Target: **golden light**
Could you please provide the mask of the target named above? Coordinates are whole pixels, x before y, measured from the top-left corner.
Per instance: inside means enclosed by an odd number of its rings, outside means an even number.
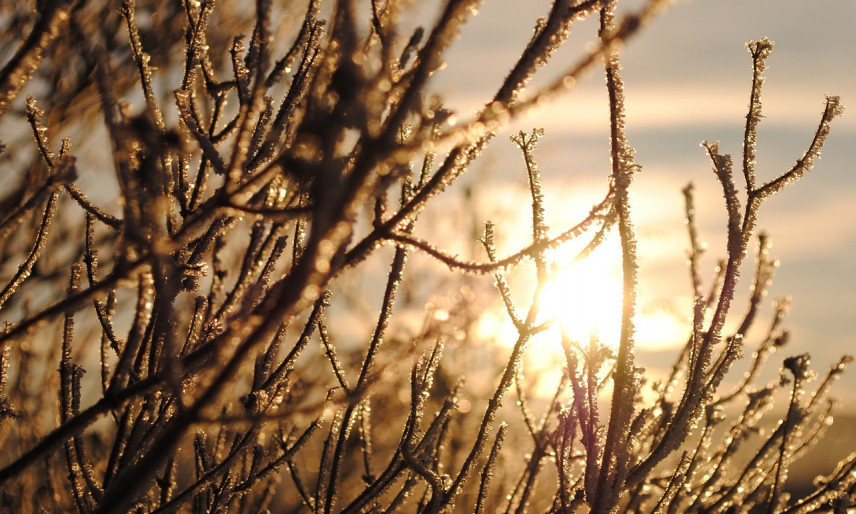
[[[550,278],[540,292],[537,324],[551,322],[550,328],[532,339],[524,356],[524,370],[534,386],[529,392],[537,397],[547,398],[553,395],[565,365],[561,337],[567,337],[586,346],[593,334],[607,346],[616,346],[619,340],[622,298],[622,284],[620,262],[620,248],[616,241],[607,240],[583,261],[575,259],[581,248],[568,245],[549,253]],[[483,313],[475,328],[476,336],[482,340],[491,341],[509,349],[518,339],[519,333],[502,307]],[[533,292],[534,270],[529,266],[521,276],[510,277],[515,298],[527,298],[523,291]],[[525,316],[524,310],[518,315]]]
[[[619,339],[623,291],[621,274],[620,249],[615,241],[608,239],[585,259],[575,261],[578,249],[559,250],[551,255],[552,273],[540,296],[540,305],[543,318],[552,320],[562,334],[577,342],[586,343],[593,336],[608,346],[617,346]]]
[[[635,342],[638,347],[654,350],[678,348],[685,343],[690,333],[692,322],[690,316],[682,316],[668,309],[661,307],[651,307],[645,306],[637,316],[635,322]],[[690,300],[687,296],[683,304],[689,304]]]
[[[577,260],[581,245],[569,244],[547,254],[550,271],[549,281],[540,292],[538,323],[552,322],[550,329],[537,335],[529,344],[525,357],[527,374],[545,381],[544,389],[538,388],[539,394],[550,395],[564,365],[561,336],[585,346],[593,336],[602,344],[616,349],[620,338],[623,292],[620,242],[614,235],[608,238],[586,258]],[[639,302],[634,319],[634,343],[637,350],[659,351],[678,348],[685,343],[692,322],[680,307],[689,304],[689,298],[677,298],[657,288],[655,284],[645,284],[644,268],[640,273]],[[519,335],[504,309],[500,306],[482,314],[474,329],[478,340],[493,342],[507,348],[513,346]],[[534,270],[530,267],[509,278],[520,315],[525,315],[528,304],[525,300],[534,288]]]

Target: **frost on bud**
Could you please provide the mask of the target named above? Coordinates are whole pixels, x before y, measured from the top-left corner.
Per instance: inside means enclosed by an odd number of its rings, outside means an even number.
[[[845,107],[840,101],[840,97],[836,95],[827,95],[826,98],[828,116],[830,120],[843,114]]]
[[[754,59],[758,59],[762,61],[770,55],[775,43],[765,36],[760,41],[748,41],[745,45]]]
[[[807,378],[809,370],[808,367],[810,363],[810,356],[807,354],[800,355],[786,358],[783,363],[783,367],[791,372],[795,378],[799,380]]]

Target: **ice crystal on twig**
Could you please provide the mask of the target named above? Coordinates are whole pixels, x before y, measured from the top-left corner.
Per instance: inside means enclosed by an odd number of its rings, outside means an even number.
[[[4,129],[23,137],[4,141],[2,163],[19,182],[1,198],[0,359],[0,511],[126,512],[305,510],[315,512],[665,512],[747,510],[802,512],[856,505],[853,456],[846,459],[806,496],[792,499],[787,489],[788,468],[823,435],[834,411],[829,392],[852,358],[842,356],[815,386],[807,355],[775,359],[791,338],[784,324],[790,300],[778,299],[764,329],[765,297],[777,266],[767,234],[755,232],[762,203],[811,170],[843,105],[830,95],[813,137],[794,166],[765,183],[755,174],[764,74],[773,44],[766,38],[749,43],[752,76],[739,172],[717,143],[703,143],[725,200],[727,246],[707,249],[695,199],[708,191],[685,187],[692,325],[666,377],[655,384],[635,360],[638,254],[631,200],[639,167],[628,138],[622,49],[667,2],[651,0],[617,18],[615,1],[555,0],[539,19],[515,61],[475,117],[456,121],[432,82],[480,1],[450,0],[414,28],[405,1],[271,2],[123,0],[120,4],[48,0],[1,7],[0,115]],[[552,182],[539,166],[537,144],[549,136],[539,129],[512,135],[531,205],[505,206],[531,222],[530,236],[508,249],[515,227],[507,218],[484,223],[479,210],[495,178],[469,173],[503,125],[570,88],[601,64],[609,110],[609,174],[600,196],[580,218],[558,227],[548,211]],[[561,267],[550,259],[579,240],[571,265],[596,257],[593,251],[615,231],[620,244],[623,288],[619,344],[612,349],[596,337],[576,342],[545,314],[549,286]],[[551,83],[535,80],[581,22],[598,19],[598,38]],[[464,257],[437,233],[463,221],[443,204],[462,180],[466,195],[474,254]],[[76,180],[82,166],[117,185],[115,203]],[[741,287],[739,270],[757,236],[753,278]],[[791,393],[777,424],[766,426],[779,391]],[[704,252],[722,256],[710,282],[705,284]],[[752,352],[743,377],[733,377],[734,363]],[[779,379],[763,383],[764,369],[781,364]],[[533,364],[553,366],[555,381],[531,368]],[[749,292],[742,313],[734,310],[742,288]],[[449,269],[435,272],[424,255]],[[742,171],[746,194],[733,177]]]

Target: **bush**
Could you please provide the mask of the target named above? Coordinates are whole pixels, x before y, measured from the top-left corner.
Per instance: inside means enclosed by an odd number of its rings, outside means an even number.
[[[4,166],[19,182],[2,197],[2,373],[0,397],[2,507],[9,511],[347,511],[732,511],[805,512],[823,507],[843,512],[856,498],[855,457],[847,458],[807,496],[792,499],[784,489],[789,464],[817,441],[831,418],[827,392],[851,358],[843,357],[808,395],[809,356],[785,358],[778,378],[765,386],[759,377],[771,353],[788,341],[782,323],[788,304],[780,301],[766,335],[754,347],[749,373],[733,387],[722,382],[743,351],[774,268],[766,235],[759,235],[748,307],[733,332],[725,328],[762,202],[808,172],[842,106],[831,96],[803,158],[775,179],[760,183],[755,176],[755,143],[765,62],[773,46],[767,38],[748,44],[754,69],[741,163],[745,194],[735,185],[732,159],[714,143],[704,143],[727,202],[727,248],[715,282],[704,289],[691,185],[685,191],[694,302],[687,340],[666,381],[651,384],[634,361],[637,267],[635,234],[627,193],[639,168],[626,137],[619,47],[645,25],[663,2],[653,2],[617,21],[613,1],[555,1],[501,85],[476,118],[453,125],[441,99],[428,96],[429,79],[478,1],[448,0],[431,27],[400,34],[402,9],[397,2],[339,2],[326,19],[317,0],[299,13],[293,4],[257,0],[254,10],[238,3],[125,1],[120,8],[95,2],[42,0],[33,12],[18,4],[0,7],[0,115],[8,139]],[[503,124],[574,85],[580,74],[602,65],[609,95],[611,172],[603,197],[577,225],[548,234],[535,149],[543,130],[512,137],[523,155],[531,197],[532,243],[509,256],[499,256],[491,222],[480,237],[486,261],[465,261],[414,235],[420,213],[469,168]],[[529,399],[521,361],[529,343],[551,329],[540,303],[552,277],[551,252],[574,238],[585,242],[577,259],[587,258],[613,229],[620,240],[623,289],[620,341],[614,350],[594,336],[587,342],[562,334],[563,373],[550,400]],[[553,83],[524,96],[521,91],[567,37],[572,24],[587,18],[599,19],[599,45]],[[489,303],[468,286],[469,274],[491,274],[517,338],[510,352],[476,341],[473,329]],[[426,254],[460,273],[457,294],[438,305],[432,278],[405,275],[409,254]],[[81,166],[103,170],[115,179],[117,204],[100,207],[75,183]],[[505,280],[510,269],[532,272],[533,293],[523,302]],[[764,432],[766,414],[778,390],[788,391],[787,407],[777,425]],[[370,322],[360,317],[375,296],[381,305]],[[402,330],[415,311],[425,321],[414,331]],[[368,269],[382,261],[387,269],[380,284]],[[461,375],[490,377],[467,384]],[[76,138],[88,146],[75,155]]]

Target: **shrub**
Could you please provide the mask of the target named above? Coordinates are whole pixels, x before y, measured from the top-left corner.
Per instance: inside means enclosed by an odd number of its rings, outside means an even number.
[[[440,99],[428,96],[429,79],[478,1],[448,0],[431,27],[400,34],[402,9],[397,2],[338,2],[326,18],[317,0],[299,14],[292,4],[258,0],[252,10],[238,2],[126,0],[120,6],[69,0],[43,0],[32,13],[20,4],[1,7],[0,115],[6,135],[27,129],[31,137],[6,137],[12,151],[3,164],[20,181],[2,198],[2,334],[0,504],[8,511],[370,511],[731,511],[804,512],[823,507],[844,510],[854,499],[854,458],[847,458],[806,497],[791,498],[784,488],[789,464],[819,438],[831,414],[827,391],[850,359],[845,357],[806,395],[812,375],[807,354],[784,359],[779,379],[765,385],[758,378],[772,351],[786,343],[786,302],[779,302],[766,336],[755,344],[750,370],[733,389],[722,384],[733,363],[741,357],[774,268],[767,237],[760,234],[748,307],[733,333],[725,328],[762,202],[808,172],[842,106],[830,96],[814,136],[798,163],[771,181],[759,182],[754,172],[762,77],[773,44],[767,38],[748,44],[754,71],[741,163],[745,194],[735,184],[732,160],[714,143],[703,143],[725,196],[728,243],[714,284],[704,288],[691,185],[685,191],[694,302],[687,340],[666,381],[650,384],[633,360],[638,259],[628,192],[639,169],[626,137],[619,48],[653,17],[660,1],[616,21],[613,1],[555,1],[494,96],[474,119],[453,125]],[[551,236],[546,226],[535,148],[543,130],[513,136],[523,156],[531,195],[532,243],[507,257],[498,255],[495,226],[487,222],[480,240],[487,257],[482,263],[463,260],[414,235],[420,213],[469,168],[504,123],[572,86],[581,73],[602,65],[609,94],[611,173],[602,198],[579,223]],[[620,241],[623,288],[620,342],[614,350],[597,339],[561,338],[563,374],[550,400],[528,399],[521,361],[528,344],[553,324],[540,313],[543,290],[551,280],[550,252],[573,239],[587,241],[578,257],[584,260],[614,228]],[[491,274],[517,335],[510,352],[477,345],[472,330],[486,304],[464,286],[469,273]],[[599,19],[599,44],[555,82],[525,96],[520,93],[566,38],[572,25],[586,18]],[[431,277],[404,277],[409,253],[426,254],[461,273],[461,286],[446,310],[408,289],[412,279],[431,290]],[[75,184],[80,166],[111,170],[119,203],[100,207]],[[511,268],[532,269],[534,292],[522,302],[505,279]],[[787,407],[779,423],[764,433],[764,418],[778,390],[788,391]],[[425,321],[414,333],[390,329],[415,309]],[[370,322],[353,323],[373,295],[381,297],[378,313]],[[489,374],[487,395],[463,382],[460,374]],[[376,279],[366,268],[384,260],[383,284],[358,285]],[[75,138],[90,145],[75,156]],[[461,356],[470,349],[475,361],[455,362]]]

